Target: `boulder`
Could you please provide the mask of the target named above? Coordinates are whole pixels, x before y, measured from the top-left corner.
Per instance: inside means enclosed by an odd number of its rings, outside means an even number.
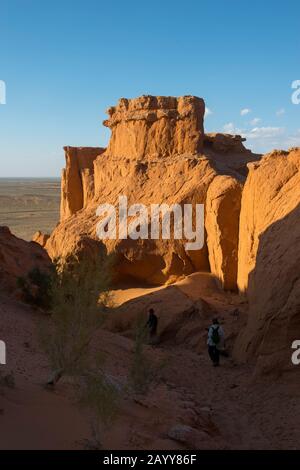
[[[170,439],[178,442],[185,445],[189,449],[202,449],[207,448],[211,449],[212,440],[210,435],[204,430],[199,430],[187,425],[179,424],[172,426],[169,430],[167,435]]]
[[[47,242],[50,237],[50,235],[49,234],[45,234],[40,231],[38,231],[33,235],[32,240],[32,241],[38,244],[44,248],[45,247]]]

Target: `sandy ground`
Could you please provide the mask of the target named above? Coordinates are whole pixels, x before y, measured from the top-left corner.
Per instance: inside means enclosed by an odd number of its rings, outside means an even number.
[[[204,347],[197,352],[169,344],[160,344],[156,347],[146,346],[147,356],[154,362],[164,364],[158,381],[147,396],[126,395],[120,402],[117,421],[103,431],[103,446],[107,449],[175,449],[189,448],[246,449],[291,449],[299,447],[300,393],[299,383],[291,382],[274,382],[270,379],[264,383],[254,383],[252,365],[236,365],[232,359],[223,359],[221,368],[212,368]],[[25,305],[2,296],[0,300],[0,338],[7,343],[7,366],[0,366],[2,375],[12,372],[16,383],[15,389],[0,386],[0,449],[82,449],[90,437],[89,414],[79,408],[74,400],[71,383],[67,378],[60,383],[55,392],[44,390],[43,385],[49,372],[46,359],[39,351],[36,332],[36,322],[40,322],[42,314]],[[130,338],[102,330],[96,337],[94,348],[106,354],[105,371],[121,385],[126,384],[133,351],[133,342]],[[180,282],[181,288],[195,299],[204,291],[208,300],[223,313],[225,332],[230,335],[232,319],[226,318],[234,305],[234,298],[229,296],[221,297],[208,277],[198,274]],[[169,437],[169,430],[178,425],[191,427],[193,434],[183,443]],[[150,293],[139,287],[125,292],[115,291],[115,300],[120,304],[137,295],[146,295]],[[194,282],[199,286],[199,292],[195,291]],[[198,278],[203,277],[202,288]]]
[[[0,225],[8,226],[15,235],[26,240],[31,240],[34,233],[40,230],[44,233],[51,233],[51,232],[59,220],[60,190],[60,179],[20,179],[0,178]]]

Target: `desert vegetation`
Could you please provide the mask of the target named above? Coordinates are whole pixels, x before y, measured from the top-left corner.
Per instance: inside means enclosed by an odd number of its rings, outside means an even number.
[[[68,376],[74,378],[75,390],[80,405],[90,409],[93,440],[92,447],[101,448],[101,427],[109,425],[115,416],[117,404],[117,391],[113,384],[109,382],[103,370],[104,355],[92,353],[91,344],[93,339],[103,324],[109,305],[109,293],[112,258],[99,253],[92,264],[84,259],[80,260],[74,256],[64,260],[57,260],[54,264],[54,269],[48,285],[47,295],[50,299],[47,311],[49,315],[47,319],[39,323],[38,329],[40,344],[48,359],[52,372],[47,381],[47,387],[55,387],[63,376]]]
[[[90,347],[92,339],[103,323],[109,299],[110,265],[110,259],[99,254],[95,258],[93,264],[84,259],[80,260],[74,256],[66,260],[56,260],[54,272],[52,276],[49,295],[51,299],[51,306],[49,312],[49,321],[40,323],[39,332],[42,347],[47,355],[52,370],[52,374],[47,383],[54,386],[63,375],[81,375],[84,371],[88,371],[91,358]]]
[[[39,267],[34,267],[25,277],[21,276],[17,278],[17,287],[21,290],[23,297],[25,301],[43,309],[47,310],[51,309],[52,301],[51,285],[55,270],[53,266],[52,270],[46,272],[41,270]]]

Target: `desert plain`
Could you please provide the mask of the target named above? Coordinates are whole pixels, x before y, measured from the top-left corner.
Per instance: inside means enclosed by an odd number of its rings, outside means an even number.
[[[60,178],[0,178],[0,224],[3,226],[9,226],[13,234],[25,240],[30,241],[35,233],[40,230],[44,233],[51,233],[55,226],[59,220],[60,192]]]

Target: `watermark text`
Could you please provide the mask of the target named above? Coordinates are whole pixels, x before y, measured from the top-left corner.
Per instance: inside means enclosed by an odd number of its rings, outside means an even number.
[[[5,105],[6,103],[6,83],[2,80],[0,80],[0,105]]]
[[[0,340],[0,365],[5,365],[6,363],[6,345],[4,341]]]
[[[292,355],[291,360],[294,366],[295,365],[299,365],[300,363],[300,340],[296,340],[294,341],[293,342],[291,348],[295,350]]]
[[[291,87],[295,90],[292,95],[291,99],[293,104],[298,105],[300,104],[300,80],[294,80]]]
[[[97,225],[96,231],[99,239],[104,240],[109,239],[114,240],[118,239],[120,240],[130,238],[134,240],[142,239],[161,240],[185,240],[185,250],[200,250],[204,244],[204,204],[175,204],[169,205],[164,203],[147,206],[139,203],[128,206],[128,201],[126,196],[119,196],[119,201],[117,207],[111,204],[102,204],[97,208],[96,215],[101,218]]]

